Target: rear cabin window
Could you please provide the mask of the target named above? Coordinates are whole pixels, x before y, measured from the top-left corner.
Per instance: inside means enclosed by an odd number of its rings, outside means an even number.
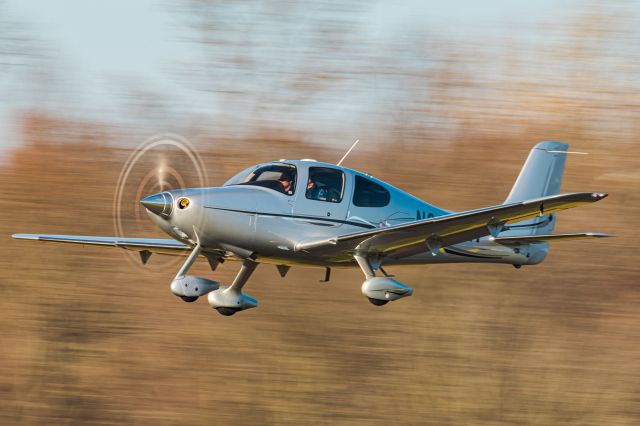
[[[309,167],[309,178],[307,182],[306,193],[306,198],[312,200],[336,203],[340,203],[343,197],[345,182],[345,176],[343,172],[336,169],[324,167]]]
[[[295,191],[295,187],[297,174],[296,167],[292,165],[283,164],[261,166],[247,175],[238,185],[244,185],[259,186],[269,188],[287,195],[293,195]]]
[[[353,199],[353,205],[360,207],[383,207],[389,204],[390,200],[390,193],[382,186],[366,178],[356,175],[355,178],[355,187]]]

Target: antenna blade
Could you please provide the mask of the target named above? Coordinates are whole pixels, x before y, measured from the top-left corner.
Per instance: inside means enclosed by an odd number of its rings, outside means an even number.
[[[590,153],[585,152],[573,151],[561,151],[549,150],[546,152],[553,153],[572,154],[588,155]]]
[[[356,139],[355,141],[349,149],[344,155],[341,159],[337,164],[337,166],[340,166],[341,164],[346,158],[358,143],[360,139]]]

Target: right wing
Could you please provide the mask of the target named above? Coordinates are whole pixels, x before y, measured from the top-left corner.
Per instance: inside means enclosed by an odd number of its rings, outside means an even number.
[[[295,246],[295,250],[308,252],[338,261],[350,261],[354,253],[401,258],[429,250],[436,252],[440,248],[482,237],[492,234],[496,235],[502,225],[516,222],[598,201],[606,197],[606,193],[571,193],[544,197],[513,203],[446,215],[419,221],[324,239],[298,242]]]

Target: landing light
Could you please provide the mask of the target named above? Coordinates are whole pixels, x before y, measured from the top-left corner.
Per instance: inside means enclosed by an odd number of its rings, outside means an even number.
[[[190,204],[190,200],[187,198],[182,198],[178,200],[178,207],[179,209],[183,209],[187,208]]]

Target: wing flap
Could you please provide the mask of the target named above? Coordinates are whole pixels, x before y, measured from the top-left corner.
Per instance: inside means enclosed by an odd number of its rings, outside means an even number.
[[[600,233],[573,233],[569,234],[556,234],[538,235],[524,236],[502,237],[497,237],[492,240],[503,245],[524,245],[534,243],[577,240],[584,239],[603,238],[612,237],[612,235]]]
[[[337,259],[342,258],[346,260],[355,252],[369,254],[376,254],[394,257],[402,257],[425,251],[426,246],[443,247],[486,236],[504,225],[532,218],[544,214],[548,214],[598,201],[605,198],[607,194],[586,192],[555,195],[508,204],[493,206],[404,224],[320,240],[299,242],[295,247],[295,251],[307,251]]]

